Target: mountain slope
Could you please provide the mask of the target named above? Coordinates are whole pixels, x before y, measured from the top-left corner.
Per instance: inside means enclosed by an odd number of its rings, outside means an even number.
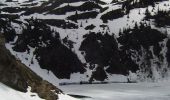
[[[42,98],[46,100],[58,100],[56,99],[63,100],[65,97],[65,100],[69,100],[73,99],[74,100],[74,98],[72,98],[63,94],[62,91],[55,86],[48,82],[44,80],[35,73],[32,71],[18,60],[12,55],[10,53],[5,47],[5,40],[3,35],[1,33],[0,38],[0,78],[0,82],[3,82],[1,83],[0,84],[0,91],[2,92],[0,96],[0,98],[2,98],[5,100],[10,100],[12,99],[21,100],[25,99],[30,100],[43,100],[39,98]],[[2,84],[3,83],[13,88],[13,89],[11,89],[8,87]],[[2,94],[8,95],[7,97]],[[38,96],[37,97],[35,93],[37,93]],[[27,93],[20,93],[22,92],[26,92]],[[14,88],[16,90],[13,90]],[[21,92],[19,92],[20,90]],[[10,93],[10,97],[9,95]],[[59,94],[59,98],[58,96]]]
[[[9,87],[8,87],[5,85],[1,83],[0,84],[0,97],[4,99],[2,100],[12,100],[10,99],[17,100],[24,100],[22,99],[27,100],[42,100],[44,99],[40,99],[37,95],[38,94],[32,93],[29,91],[27,93],[23,93],[12,89]]]
[[[36,94],[37,93],[31,92],[31,88],[30,87],[28,88],[26,93],[20,92],[21,91],[17,91],[13,89],[12,89],[9,87],[1,83],[0,84],[0,98],[3,98],[3,100],[12,100],[10,99],[15,100],[46,100],[41,98]],[[76,99],[64,94],[58,94],[58,98],[60,98],[58,100],[78,100]],[[54,99],[56,100],[58,99]]]
[[[46,80],[47,80],[54,84],[65,82],[76,82],[111,81],[121,81],[126,82],[134,80],[137,81],[155,81],[169,76],[169,47],[169,23],[168,25],[169,17],[169,0],[161,1],[163,0],[113,0],[109,3],[105,3],[99,0],[92,0],[88,1],[84,0],[50,0],[43,2],[36,1],[32,2],[14,3],[7,3],[3,6],[1,6],[1,17],[0,21],[1,25],[1,30],[4,34],[6,39],[6,47],[10,50],[13,55],[19,59],[31,69]],[[135,78],[133,80],[131,76]]]

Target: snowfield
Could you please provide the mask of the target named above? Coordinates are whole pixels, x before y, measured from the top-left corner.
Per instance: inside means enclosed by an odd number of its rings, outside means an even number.
[[[28,88],[28,92],[27,93],[23,93],[10,88],[10,87],[7,86],[1,83],[0,84],[0,99],[3,100],[45,100],[40,98],[39,98],[36,93],[32,93],[30,92],[31,88]]]
[[[156,83],[114,83],[110,84],[86,85],[75,85],[61,86],[60,88],[66,93],[71,94],[82,95],[92,97],[90,98],[85,98],[81,100],[170,100],[170,88],[169,84],[170,82],[158,82]]]
[[[77,85],[69,85],[59,86],[59,88],[67,94],[79,95],[86,96],[91,98],[76,99],[64,94],[58,94],[60,100],[170,100],[170,81],[161,81],[163,82],[148,83],[150,82],[140,83],[121,83],[99,84]],[[72,51],[76,53],[81,62],[86,63],[85,59],[80,50],[79,49],[81,44],[84,39],[83,36],[89,33],[89,30],[84,30],[85,27],[92,24],[96,26],[92,31],[93,32],[98,33],[96,32],[111,31],[108,33],[112,34],[114,33],[116,37],[118,37],[120,29],[122,30],[129,27],[132,28],[135,26],[135,23],[139,24],[141,21],[142,23],[145,16],[145,12],[147,8],[150,12],[153,8],[151,5],[146,8],[136,8],[131,10],[129,14],[114,20],[110,20],[104,25],[108,25],[108,29],[102,30],[100,26],[104,22],[100,19],[102,15],[107,13],[113,10],[122,8],[122,5],[116,4],[110,4],[111,0],[101,0],[109,4],[103,5],[100,6],[104,7],[109,7],[107,10],[97,15],[96,19],[87,19],[87,22],[83,19],[78,20],[78,25],[82,24],[83,26],[76,29],[64,29],[50,25],[49,24],[50,28],[60,33],[61,40],[68,36],[68,40],[72,41],[76,44],[73,44],[74,47]],[[30,47],[30,53],[25,52],[23,53],[16,52],[12,50],[12,43],[7,43],[6,46],[15,57],[19,60],[44,79],[57,86],[61,83],[67,82],[70,83],[85,81],[90,80],[85,76],[91,76],[93,70],[86,68],[87,72],[83,74],[77,73],[73,73],[70,79],[59,79],[51,72],[41,68],[33,53],[36,49]],[[12,89],[1,83],[0,84],[0,100],[44,100],[37,96],[37,94],[29,92],[32,89],[28,88],[28,93],[23,93]],[[30,19],[31,17],[41,19],[63,19],[67,21],[67,17],[75,14],[75,12],[68,12],[64,15],[44,14],[47,12],[40,14],[35,13],[28,16],[20,16],[20,20],[24,22],[26,19]],[[150,13],[153,15],[158,12],[158,8],[162,10],[169,10],[170,6],[164,6],[170,4],[170,0],[166,1],[159,2],[155,5],[155,9]],[[108,74],[108,80],[105,81],[113,82],[111,81],[120,82],[127,82],[127,76],[119,75],[112,75]],[[19,35],[22,31],[22,27],[18,24],[12,23],[13,26]],[[82,2],[70,3],[71,6],[79,6],[83,4]],[[156,79],[160,79],[158,72],[156,69],[154,76]],[[151,21],[145,23],[151,23],[151,27],[154,29],[158,29]],[[18,7],[19,5],[11,3],[6,3],[10,6]],[[64,3],[57,8],[65,7],[67,3]],[[162,51],[162,53],[167,51],[167,47]],[[19,2],[28,1],[26,0],[19,0]],[[152,58],[156,58],[152,62],[156,61],[158,59],[155,57]],[[34,62],[34,64],[31,64],[32,59]],[[167,33],[170,34],[170,29]],[[166,68],[167,63],[164,63]],[[165,27],[164,30],[169,29]],[[20,12],[19,15],[24,12]],[[2,13],[7,13],[6,11]],[[82,13],[81,11],[77,13]],[[135,80],[137,78],[132,78]],[[152,66],[153,65],[155,67],[153,62]],[[131,76],[134,77],[136,75]],[[41,1],[39,0],[36,2]],[[166,57],[166,55],[163,56]],[[153,52],[153,48],[152,49]]]
[[[102,20],[100,19],[102,15],[107,13],[113,10],[122,8],[122,4],[115,4],[109,3],[113,0],[101,0],[106,2],[109,4],[101,5],[104,9],[104,7],[108,7],[108,9],[101,13],[97,15],[98,16],[94,19],[87,19],[87,22],[83,19],[78,20],[77,26],[78,25],[80,26],[81,22],[83,26],[78,28],[79,29],[65,29],[57,27],[52,25],[47,25],[53,30],[54,30],[59,33],[59,34],[62,40],[68,36],[68,40],[70,40],[74,42],[72,50],[78,57],[81,62],[83,63],[87,63],[84,56],[79,49],[83,40],[84,40],[83,36],[89,33],[89,30],[85,30],[84,28],[92,24],[97,27],[90,31],[96,33],[101,32],[110,31],[109,34],[115,34],[115,38],[119,36],[119,31],[129,27],[132,28],[135,26],[135,23],[139,24],[143,20],[145,16],[145,10],[148,8],[150,12],[153,8],[152,6],[148,6],[147,8],[137,8],[131,10],[129,14],[129,19],[126,14],[124,16],[117,19],[111,20],[104,24]],[[15,45],[11,45],[16,42],[11,43],[7,43],[6,46],[14,56],[20,60],[32,70],[35,72],[45,80],[46,80],[55,85],[58,86],[59,83],[67,82],[71,83],[72,82],[89,81],[89,77],[86,76],[91,76],[93,70],[89,69],[89,66],[87,66],[86,70],[88,70],[83,74],[77,73],[73,73],[71,76],[70,80],[66,79],[58,79],[50,70],[49,72],[46,70],[41,68],[33,53],[36,49],[30,47],[30,53],[26,52],[22,53],[18,52],[16,52],[11,48]],[[31,18],[31,17],[41,19],[63,19],[67,21],[67,17],[75,14],[75,12],[68,12],[64,15],[62,15],[44,14],[47,12],[43,12],[45,13],[39,14],[35,13],[28,16],[20,16],[20,20],[26,23],[26,21],[24,20]],[[158,8],[164,10],[169,10],[170,6],[164,6],[170,4],[170,0],[166,1],[164,1],[156,3],[155,8],[151,14],[158,12]],[[110,82],[114,81],[123,82],[127,81],[127,77],[122,75],[118,75],[118,76],[108,74],[108,79],[105,81],[110,81]],[[18,34],[22,33],[22,27],[25,27],[15,23],[11,23]],[[71,3],[68,5],[75,6],[79,6],[83,4],[83,2],[77,2],[75,3]],[[150,24],[153,29],[159,29],[160,31],[164,30],[168,30],[167,29],[166,27],[161,29],[161,30],[154,25]],[[101,24],[108,25],[108,27],[103,30],[100,26]],[[64,3],[58,7],[56,8],[60,8],[65,6],[69,4],[65,3]],[[157,60],[158,59],[154,57],[153,64],[155,60],[156,62]],[[165,48],[163,52],[167,51],[166,46],[164,46]],[[34,64],[31,64],[32,59],[34,62]],[[151,21],[149,21],[145,23],[151,23]],[[154,76],[159,78],[158,73],[157,76]],[[20,6],[19,3],[18,5],[14,5],[16,6]],[[116,77],[121,77],[121,81],[119,78]],[[78,13],[83,13],[79,11],[78,11]],[[166,32],[170,34],[170,31]],[[16,37],[15,41],[18,39]],[[18,13],[20,15],[21,13],[22,12]],[[151,65],[155,66],[154,64]],[[166,57],[165,54],[164,57]]]
[[[115,83],[107,84],[103,84],[79,85],[71,85],[61,86],[58,88],[62,89],[65,93],[70,94],[87,96],[92,98],[88,98],[76,99],[64,94],[58,94],[59,98],[59,100],[169,100],[170,98],[170,85],[169,87],[170,82],[159,82],[155,83]],[[28,92],[27,93],[23,93],[12,89],[1,83],[0,84],[0,96],[1,100],[45,100],[40,98],[39,98],[36,93],[29,92],[31,88],[28,88]]]
[[[23,93],[10,88],[10,87],[7,86],[1,83],[0,84],[0,100],[43,100],[45,99],[41,99],[36,93],[33,93],[30,91],[31,89],[29,86],[28,91],[27,93]],[[57,100],[79,100],[77,99],[76,99],[64,94],[58,94],[59,99]]]

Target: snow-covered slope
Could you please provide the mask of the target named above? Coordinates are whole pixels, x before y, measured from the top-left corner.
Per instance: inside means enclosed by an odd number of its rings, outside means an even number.
[[[36,96],[38,95],[35,93],[30,92],[30,88],[29,88],[27,93],[23,93],[10,88],[10,87],[7,86],[1,83],[0,84],[0,98],[3,100],[44,100],[38,97],[40,96]]]
[[[0,77],[0,98],[3,100],[26,100],[77,100],[65,94],[62,91],[52,84],[47,81],[44,80],[39,76],[28,68],[18,60],[12,55],[10,53],[5,47],[5,39],[3,35],[1,33],[0,36]]]
[[[31,90],[31,88],[29,87],[26,93],[20,92],[10,88],[10,87],[7,86],[1,83],[0,84],[0,98],[3,100],[43,100],[45,99],[41,99],[36,93],[32,93]],[[58,100],[79,100],[77,99],[76,99],[64,94],[58,94],[59,98]]]
[[[165,1],[159,0],[151,1],[133,0],[129,1],[123,0],[93,0],[89,1],[83,0],[57,0],[59,1],[49,0],[45,2],[40,2],[35,0],[34,3],[30,2],[16,3],[7,2],[5,6],[1,6],[1,12],[2,16],[1,21],[2,24],[1,29],[2,33],[5,32],[7,40],[6,46],[11,52],[15,56],[40,76],[54,84],[69,82],[77,82],[110,81],[125,82],[134,81],[132,82],[141,81],[155,81],[169,76],[169,53],[170,45],[169,47],[168,23],[157,23],[161,22],[169,20],[169,12],[170,4],[169,0]],[[166,13],[164,17],[159,19],[159,14]]]

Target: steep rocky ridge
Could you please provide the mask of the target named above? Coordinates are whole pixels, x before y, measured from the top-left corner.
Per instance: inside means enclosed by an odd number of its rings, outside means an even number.
[[[27,92],[27,89],[29,85],[31,88],[31,92],[34,92],[38,94],[38,96],[44,99],[49,100],[57,100],[58,96],[57,95],[58,93],[62,93],[62,91],[55,86],[48,82],[44,80],[35,73],[32,71],[18,60],[6,49],[5,44],[5,39],[3,35],[4,34],[0,34],[0,82],[1,82],[15,89],[23,92]]]

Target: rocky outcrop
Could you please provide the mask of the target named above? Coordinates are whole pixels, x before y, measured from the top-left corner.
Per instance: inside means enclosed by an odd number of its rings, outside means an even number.
[[[10,53],[5,47],[5,40],[3,35],[1,33],[0,38],[0,82],[1,82],[17,90],[24,92],[26,92],[29,85],[31,87],[31,91],[37,93],[39,96],[40,97],[47,100],[56,100],[58,98],[57,94],[60,93],[62,93],[63,92],[56,87],[50,83],[44,80],[35,73],[28,68],[18,60],[12,55]]]

